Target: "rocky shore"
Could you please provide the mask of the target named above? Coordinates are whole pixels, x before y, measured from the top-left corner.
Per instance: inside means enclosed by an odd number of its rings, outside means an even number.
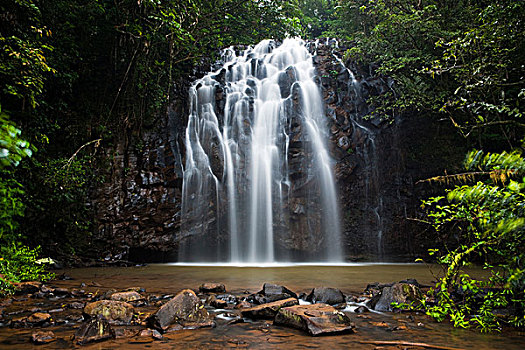
[[[394,311],[393,304],[406,305],[416,302],[425,287],[410,279],[389,284],[371,283],[360,295],[349,295],[335,288],[320,286],[299,294],[281,285],[265,283],[257,293],[246,290],[229,291],[224,284],[213,282],[205,283],[194,289],[185,289],[169,294],[151,293],[143,286],[118,290],[105,288],[95,282],[84,282],[68,281],[79,286],[70,288],[59,287],[54,283],[26,282],[18,284],[17,294],[0,302],[0,329],[8,330],[14,336],[9,340],[0,338],[0,343],[29,347],[33,344],[49,344],[54,348],[64,348],[82,346],[100,342],[111,344],[140,344],[153,342],[168,345],[172,334],[185,331],[199,332],[199,329],[241,327],[245,325],[256,329],[262,327],[267,330],[289,328],[306,336],[334,335],[358,333],[363,325],[388,329],[393,332],[424,327],[422,323],[417,321],[408,313],[403,322],[389,323],[380,320],[383,312]],[[69,279],[63,274],[61,279]]]

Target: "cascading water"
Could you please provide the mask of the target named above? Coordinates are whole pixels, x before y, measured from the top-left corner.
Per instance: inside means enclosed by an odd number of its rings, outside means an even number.
[[[312,261],[341,262],[342,256],[339,213],[331,159],[325,144],[328,137],[323,101],[318,87],[314,80],[315,74],[312,57],[303,41],[296,39],[287,39],[278,47],[272,40],[266,40],[238,55],[231,48],[223,53],[224,66],[194,83],[190,90],[191,108],[185,137],[186,155],[183,186],[181,242],[179,252],[179,261],[214,261],[256,263],[267,263],[290,260],[292,251],[309,251],[303,258]]]

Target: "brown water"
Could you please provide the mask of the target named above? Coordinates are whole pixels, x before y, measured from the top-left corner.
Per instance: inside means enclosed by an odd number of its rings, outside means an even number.
[[[264,349],[302,349],[306,348],[325,349],[422,349],[416,346],[391,346],[362,343],[373,341],[399,341],[425,343],[437,346],[461,349],[525,349],[525,334],[516,331],[506,330],[499,334],[481,334],[474,330],[453,329],[448,323],[439,324],[422,314],[367,313],[361,315],[347,313],[356,324],[356,334],[320,337],[311,337],[300,331],[271,325],[271,321],[259,321],[228,325],[226,320],[217,319],[217,327],[208,329],[188,330],[166,333],[163,340],[154,342],[136,338],[123,338],[81,347],[88,349],[211,349],[237,348]],[[225,284],[228,291],[237,292],[246,290],[256,293],[265,281],[281,284],[296,292],[307,292],[315,286],[327,286],[339,288],[345,293],[358,294],[371,282],[391,282],[413,277],[423,284],[432,284],[434,278],[428,267],[420,264],[393,264],[350,266],[306,266],[264,267],[178,266],[158,264],[144,267],[71,269],[62,271],[75,279],[66,281],[54,281],[50,284],[57,287],[76,288],[85,282],[87,291],[103,291],[111,288],[120,289],[139,286],[145,288],[150,293],[175,293],[185,288],[196,288],[204,282],[220,282]],[[54,331],[60,340],[45,346],[34,346],[27,341],[33,330],[16,330],[0,327],[0,349],[38,348],[42,349],[81,348],[70,340],[76,328],[61,326],[45,328]],[[486,273],[480,269],[470,269],[469,273],[482,278]],[[141,326],[134,326],[138,331]]]

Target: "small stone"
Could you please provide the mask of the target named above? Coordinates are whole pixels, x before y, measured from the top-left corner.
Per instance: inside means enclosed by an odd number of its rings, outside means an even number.
[[[226,291],[224,284],[216,283],[204,283],[199,287],[199,291],[202,293],[225,293]]]
[[[31,341],[35,344],[39,345],[42,344],[47,344],[52,342],[56,340],[55,334],[51,331],[40,331],[33,333],[31,337]]]
[[[223,309],[227,307],[228,306],[227,302],[219,299],[217,299],[215,295],[212,295],[206,299],[206,304],[218,309]]]
[[[115,333],[108,321],[101,319],[97,318],[89,321],[83,324],[77,331],[74,338],[77,344],[82,345],[89,343],[101,341],[115,338]]]
[[[154,329],[144,329],[139,332],[139,337],[151,337],[156,340],[161,340],[163,339],[163,335],[158,331]]]
[[[69,304],[68,303],[67,308],[72,309],[83,309],[85,307],[85,303],[79,302],[73,302]]]

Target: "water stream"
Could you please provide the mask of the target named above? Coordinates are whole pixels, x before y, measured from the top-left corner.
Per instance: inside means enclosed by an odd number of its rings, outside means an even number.
[[[340,222],[332,160],[326,148],[327,133],[325,110],[319,89],[314,80],[315,70],[311,55],[304,42],[298,39],[286,39],[279,47],[275,41],[266,40],[239,53],[232,48],[223,53],[224,66],[195,82],[190,90],[191,105],[185,139],[186,159],[183,184],[181,245],[179,251],[179,261],[203,261],[259,263],[292,260],[291,252],[297,249],[297,235],[304,246],[308,246],[312,253],[300,260],[342,262]]]

